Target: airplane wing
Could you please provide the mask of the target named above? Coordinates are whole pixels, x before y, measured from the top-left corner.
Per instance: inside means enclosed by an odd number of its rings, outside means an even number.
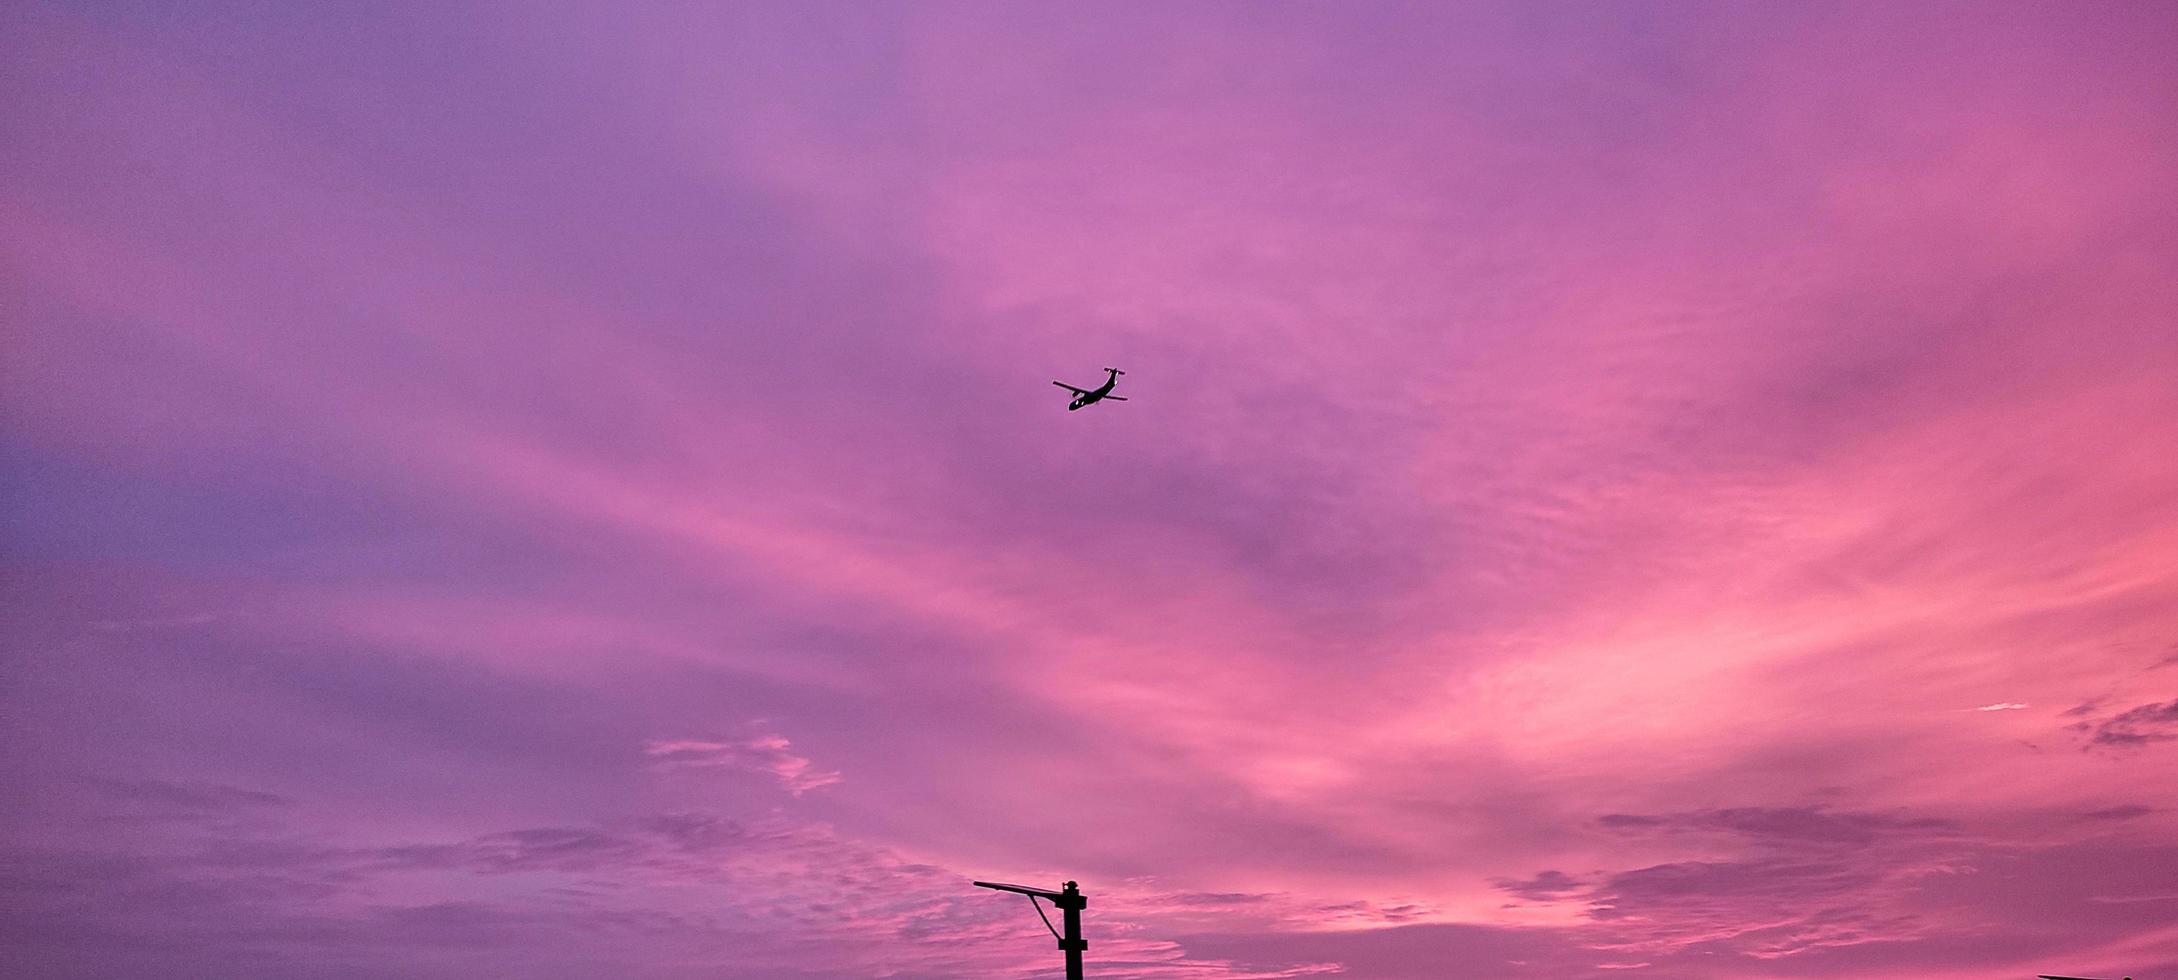
[[[1111,395],[1107,395],[1101,400],[1112,401],[1125,401],[1129,399],[1122,396]]]
[[[1084,395],[1090,392],[1087,390],[1070,385],[1056,380],[1052,383],[1073,392],[1078,395]]]

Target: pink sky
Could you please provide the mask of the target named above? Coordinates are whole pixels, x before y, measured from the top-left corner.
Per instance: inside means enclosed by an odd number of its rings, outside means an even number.
[[[1084,883],[1092,976],[1152,980],[1335,977],[1953,978],[2178,974],[2178,252],[2178,9],[2166,4],[1078,5],[30,4],[1,13],[5,660],[0,662],[0,973],[49,978],[1026,978],[1053,975],[1059,958],[1026,903],[968,887],[969,878]],[[1090,383],[1120,365],[1129,401],[1069,413],[1051,378]]]

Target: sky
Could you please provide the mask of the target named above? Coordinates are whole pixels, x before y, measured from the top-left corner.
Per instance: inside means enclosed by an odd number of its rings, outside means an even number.
[[[2166,3],[1150,4],[26,3],[0,12],[0,569],[0,972],[28,979],[1048,978],[1059,956],[1027,904],[969,880],[1083,883],[1091,976],[1137,980],[1516,978],[1963,978],[2178,975],[2178,274],[2178,8]],[[1128,400],[1069,413],[1053,380],[1094,385],[1114,365]]]

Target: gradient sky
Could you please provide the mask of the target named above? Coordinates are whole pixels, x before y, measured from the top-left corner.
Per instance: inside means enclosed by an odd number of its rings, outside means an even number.
[[[970,877],[1085,885],[1093,977],[1174,980],[1352,977],[1960,978],[2178,973],[2178,57],[2178,7],[2167,3],[1375,5],[31,3],[0,13],[5,655],[0,664],[0,972],[19,978],[930,978],[1049,977],[1059,957],[1025,902],[968,887]],[[1130,401],[1069,414],[1052,378],[1089,383],[1119,365]]]

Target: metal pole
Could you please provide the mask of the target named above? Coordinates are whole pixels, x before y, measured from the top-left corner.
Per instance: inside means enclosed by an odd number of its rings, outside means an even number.
[[[1086,907],[1087,899],[1079,893],[1076,881],[1067,881],[1064,886],[1061,896],[1052,900],[1054,905],[1063,911],[1064,938],[1059,941],[1059,947],[1065,954],[1067,980],[1084,980],[1083,954],[1088,945],[1081,935],[1081,911]]]
[[[1028,886],[996,882],[973,881],[974,886],[1026,895],[1033,901],[1039,898],[1050,900],[1063,913],[1064,933],[1058,939],[1058,947],[1065,955],[1067,980],[1084,980],[1083,955],[1088,945],[1081,935],[1081,913],[1087,905],[1087,898],[1080,893],[1077,882],[1067,881],[1060,893]],[[1036,906],[1040,918],[1043,909],[1040,904]],[[1049,927],[1048,918],[1044,918],[1045,926]]]

